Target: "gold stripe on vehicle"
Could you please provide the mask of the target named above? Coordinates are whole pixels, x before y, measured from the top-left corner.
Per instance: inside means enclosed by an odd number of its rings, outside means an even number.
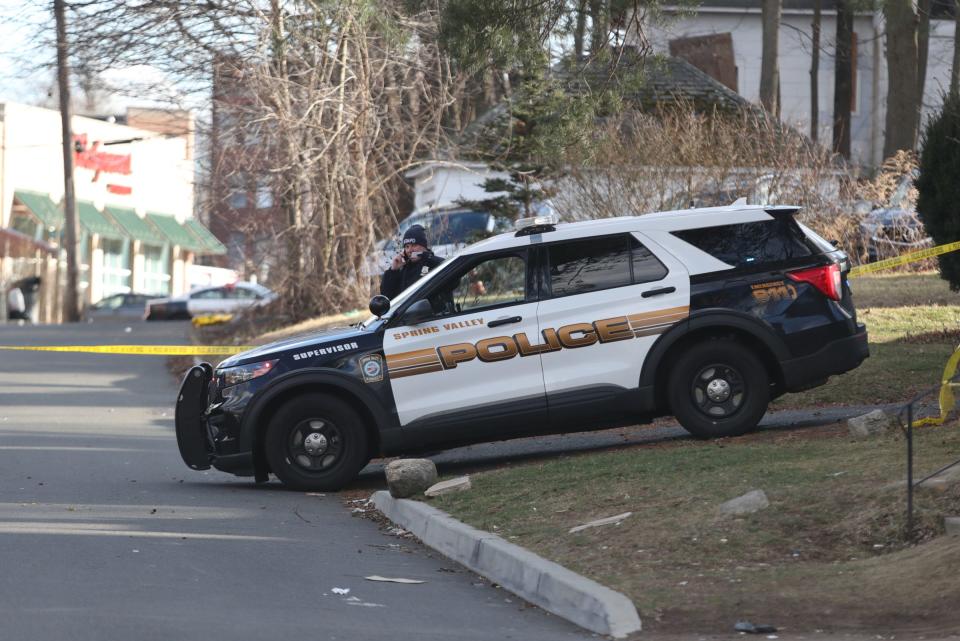
[[[392,368],[388,370],[390,377],[394,379],[403,377],[442,371],[443,368],[439,361],[432,365],[407,368],[397,370]]]

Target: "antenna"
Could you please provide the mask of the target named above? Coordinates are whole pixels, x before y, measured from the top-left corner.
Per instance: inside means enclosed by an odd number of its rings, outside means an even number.
[[[746,197],[741,197],[737,199],[729,206],[734,207],[741,206],[745,206],[747,205],[747,201]]]

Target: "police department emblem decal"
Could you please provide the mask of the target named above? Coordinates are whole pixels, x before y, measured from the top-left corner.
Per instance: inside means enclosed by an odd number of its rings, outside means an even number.
[[[383,380],[383,366],[382,357],[378,354],[371,354],[361,358],[359,362],[364,382],[368,383],[379,382]]]

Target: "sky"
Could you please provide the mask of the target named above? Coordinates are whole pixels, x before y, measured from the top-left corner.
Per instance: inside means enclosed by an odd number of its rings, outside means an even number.
[[[51,98],[50,91],[55,82],[55,26],[51,0],[0,0],[0,102],[18,102],[38,105]],[[202,112],[205,108],[205,92],[201,91],[186,100],[175,87],[175,83],[159,69],[144,65],[113,69],[100,78],[118,90],[106,99],[106,107],[110,112],[123,113],[128,106],[171,106],[175,100],[181,106]]]

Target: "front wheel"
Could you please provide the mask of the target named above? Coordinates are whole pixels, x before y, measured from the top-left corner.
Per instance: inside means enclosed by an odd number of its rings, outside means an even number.
[[[676,361],[668,378],[668,398],[673,413],[685,429],[698,438],[716,438],[740,435],[755,428],[765,413],[769,402],[769,379],[765,366],[749,347],[735,341],[718,339],[696,344],[683,353]]]
[[[337,491],[354,479],[369,460],[367,434],[362,419],[353,408],[338,398],[323,394],[299,396],[282,405],[268,425],[264,446],[266,459],[275,475],[289,488],[310,491]]]

